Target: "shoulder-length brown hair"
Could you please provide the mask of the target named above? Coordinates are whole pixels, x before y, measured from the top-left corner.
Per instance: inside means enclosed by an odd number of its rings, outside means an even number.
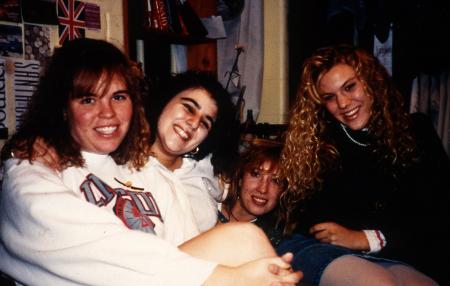
[[[101,87],[106,92],[113,78],[118,78],[124,81],[132,101],[133,114],[128,132],[120,145],[111,155],[118,165],[129,163],[129,167],[140,168],[147,162],[150,151],[150,130],[146,121],[142,104],[141,93],[142,76],[138,69],[134,66],[116,46],[104,41],[84,38],[67,42],[61,47],[56,49],[40,80],[39,84],[30,104],[23,123],[20,128],[6,144],[2,151],[2,160],[8,158],[12,150],[19,151],[31,160],[33,152],[33,145],[36,139],[40,138],[50,147],[54,148],[60,159],[60,165],[64,168],[70,166],[83,166],[84,162],[82,158],[79,145],[71,135],[67,114],[69,100],[79,98],[93,92],[101,78],[106,84]]]
[[[348,46],[335,46],[318,49],[312,56],[305,60],[298,90],[296,102],[291,112],[289,125],[285,139],[285,146],[282,153],[280,174],[288,180],[288,191],[282,195],[281,201],[288,228],[291,214],[299,201],[308,197],[311,193],[319,190],[324,179],[323,175],[328,167],[333,166],[338,162],[339,154],[331,142],[327,142],[323,136],[332,117],[324,107],[318,89],[318,83],[322,76],[337,64],[345,64],[353,68],[358,78],[364,85],[366,91],[373,99],[370,122],[368,124],[369,134],[373,140],[371,145],[372,151],[380,155],[380,163],[393,170],[411,165],[414,161],[415,144],[410,132],[410,120],[407,112],[404,107],[404,101],[402,96],[395,87],[389,74],[376,57],[363,50]]]
[[[231,210],[234,205],[237,201],[240,195],[241,189],[241,181],[245,173],[253,171],[255,169],[259,169],[263,163],[268,161],[271,162],[271,167],[270,172],[278,168],[282,149],[282,144],[278,142],[270,140],[260,139],[256,138],[249,142],[250,146],[239,156],[235,165],[233,174],[230,181],[230,188],[227,197],[223,203],[228,210]],[[282,183],[283,190],[285,185],[283,180]]]

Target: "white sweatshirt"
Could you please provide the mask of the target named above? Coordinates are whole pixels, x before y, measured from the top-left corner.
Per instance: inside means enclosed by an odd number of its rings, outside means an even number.
[[[37,162],[30,164],[26,161],[17,164],[18,160],[12,158],[6,162],[0,205],[0,270],[23,284],[32,285],[178,285],[201,285],[215,268],[216,263],[194,258],[183,253],[175,246],[199,233],[191,212],[192,207],[186,195],[176,189],[163,171],[148,164],[141,172],[133,172],[125,167],[117,166],[109,156],[83,153],[87,168],[68,168],[61,173],[55,173]],[[132,188],[145,188],[141,192]],[[127,184],[132,186],[126,187],[117,181]]]
[[[179,169],[176,169],[173,173],[176,178],[172,179],[179,181],[183,186],[182,188],[189,198],[190,201],[193,208],[193,213],[200,231],[201,232],[208,230],[216,225],[217,221],[218,204],[222,198],[222,191],[219,187],[218,178],[213,173],[213,168],[210,159],[211,155],[210,155],[199,161],[195,161],[194,159],[184,158],[182,165]]]

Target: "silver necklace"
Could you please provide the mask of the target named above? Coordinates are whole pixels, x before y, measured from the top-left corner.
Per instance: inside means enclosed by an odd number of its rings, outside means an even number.
[[[351,137],[346,128],[341,122],[340,125],[347,137],[354,143],[358,145],[364,147],[366,147],[370,144],[366,143],[362,143],[358,141],[352,137]]]

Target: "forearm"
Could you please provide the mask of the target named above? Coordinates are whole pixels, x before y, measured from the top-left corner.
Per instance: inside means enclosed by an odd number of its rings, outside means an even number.
[[[239,281],[242,278],[237,275],[235,275],[235,268],[221,265],[217,265],[213,272],[211,274],[204,283],[203,285],[206,286],[230,286],[234,285],[238,286],[243,284]]]
[[[177,248],[153,234],[128,229],[114,214],[91,204],[82,199],[64,185],[58,177],[37,164],[26,167],[27,161],[13,167],[5,178],[4,188],[1,194],[0,221],[2,231],[0,237],[0,269],[24,284],[43,285],[67,285],[71,284],[98,285],[149,285],[153,284],[166,285],[200,285],[212,272],[216,264],[189,256],[181,252]]]

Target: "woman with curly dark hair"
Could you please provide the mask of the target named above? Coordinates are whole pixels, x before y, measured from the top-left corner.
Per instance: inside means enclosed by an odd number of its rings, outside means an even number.
[[[218,204],[222,199],[223,192],[218,179],[219,174],[228,177],[231,170],[231,166],[237,156],[239,128],[239,123],[235,118],[234,108],[229,95],[212,73],[196,71],[187,71],[179,74],[174,74],[153,83],[147,105],[147,116],[151,130],[152,155],[151,164],[162,171],[175,184],[179,184],[187,195],[193,207],[194,216],[200,231],[204,232],[217,224],[217,212]]]
[[[391,77],[377,58],[364,50],[346,46],[320,48],[305,61],[296,102],[292,112],[281,161],[281,172],[288,182],[288,191],[282,194],[281,199],[286,226],[285,233],[296,233],[280,245],[280,253],[288,250],[296,253],[295,265],[304,272],[306,281],[319,285],[347,285],[350,278],[353,285],[381,285],[379,281],[393,281],[393,286],[406,281],[411,285],[433,285],[433,281],[411,267],[396,261],[404,261],[440,282],[445,284],[444,270],[432,257],[441,251],[448,236],[448,223],[443,220],[448,216],[449,160],[431,124],[424,115],[411,115],[405,110],[402,95],[395,89]]]

